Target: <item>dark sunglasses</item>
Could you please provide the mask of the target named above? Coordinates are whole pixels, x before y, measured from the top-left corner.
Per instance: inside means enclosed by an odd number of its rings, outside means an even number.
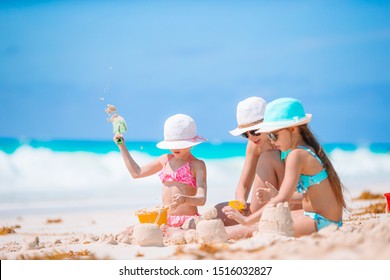
[[[259,136],[262,134],[260,133],[256,133],[257,129],[256,130],[252,130],[245,132],[241,134],[242,137],[247,138],[249,137],[248,133],[249,133],[253,136]]]

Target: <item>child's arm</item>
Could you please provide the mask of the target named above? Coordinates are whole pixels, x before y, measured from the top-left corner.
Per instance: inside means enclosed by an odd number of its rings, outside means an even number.
[[[162,166],[161,159],[161,157],[141,167],[139,166],[131,156],[126,146],[125,142],[122,136],[117,134],[114,138],[114,142],[119,136],[123,139],[123,143],[118,145],[118,147],[120,151],[126,166],[126,167],[133,178],[135,179],[149,176],[154,174],[161,170]]]
[[[258,188],[256,192],[256,196],[260,204],[266,203],[274,197],[278,195],[279,191],[270,183],[269,182],[265,182],[266,188]],[[302,204],[303,195],[295,191],[293,195],[289,201],[289,204]]]
[[[245,159],[244,164],[238,185],[237,185],[235,194],[235,198],[240,201],[244,204],[246,209],[246,201],[248,198],[255,176],[257,166],[257,162],[259,158],[259,156],[256,145],[253,142],[249,141],[247,145]]]
[[[207,193],[207,180],[206,182],[207,175],[206,170],[206,166],[204,162],[199,160],[195,164],[195,161],[193,165],[195,172],[195,176],[197,184],[197,192],[195,196],[190,196],[179,194],[174,194],[173,199],[174,203],[170,206],[173,209],[180,205],[181,204],[186,204],[196,206],[202,206],[206,203]]]
[[[265,183],[266,187],[261,187],[256,190],[256,197],[258,201],[260,204],[264,204],[271,200],[272,198],[276,196],[279,192],[272,184],[267,181]]]
[[[261,216],[264,208],[268,203],[263,206],[263,207],[259,209],[255,212],[248,216],[246,216],[242,215],[239,211],[229,206],[225,206],[222,210],[226,216],[230,219],[233,219],[243,226],[249,226],[254,224],[259,221]]]
[[[298,183],[301,172],[305,163],[305,159],[300,156],[302,153],[298,150],[293,150],[286,159],[285,164],[286,162],[285,169],[285,175],[279,191],[278,195],[271,199],[271,203],[275,205],[278,203],[287,201],[289,202],[293,201],[297,202],[300,198],[302,202],[303,196],[296,192],[296,187]]]
[[[289,201],[293,198],[295,191],[296,185],[297,185],[303,164],[302,160],[292,152],[286,160],[286,167],[285,176],[280,189],[279,193],[274,197],[264,206],[249,216],[245,217],[238,211],[228,206],[224,207],[223,211],[228,218],[236,220],[239,223],[245,226],[251,225],[259,221],[263,212],[264,207],[267,205],[276,205],[281,202]]]

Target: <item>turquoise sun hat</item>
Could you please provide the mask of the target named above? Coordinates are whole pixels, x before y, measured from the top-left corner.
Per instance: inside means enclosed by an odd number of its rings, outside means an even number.
[[[306,124],[310,122],[312,115],[305,113],[302,103],[298,99],[290,98],[279,98],[269,103],[266,107],[264,115],[264,120],[261,127],[257,132],[270,132],[281,129]]]

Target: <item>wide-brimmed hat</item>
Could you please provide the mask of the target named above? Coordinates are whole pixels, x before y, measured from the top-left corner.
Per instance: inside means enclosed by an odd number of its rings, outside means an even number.
[[[164,128],[164,141],[157,143],[157,147],[161,149],[182,149],[191,147],[199,144],[206,141],[206,139],[198,136],[195,122],[190,116],[183,114],[177,114],[170,117],[165,121]]]
[[[298,100],[293,98],[280,98],[268,103],[266,108],[264,116],[264,120],[262,124],[260,129],[255,132],[270,132],[281,129],[306,124],[311,121],[312,115],[305,113],[302,103]]]
[[[253,130],[259,129],[264,116],[265,109],[266,105],[266,101],[259,97],[251,97],[239,102],[237,106],[237,122],[238,126],[236,129],[229,131],[232,135],[237,136],[248,131]]]

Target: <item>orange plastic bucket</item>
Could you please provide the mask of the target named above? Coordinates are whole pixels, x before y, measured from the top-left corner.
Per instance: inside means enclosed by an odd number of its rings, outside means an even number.
[[[135,214],[138,218],[140,223],[155,223],[159,225],[166,224],[167,222],[167,215],[168,207],[164,206],[157,206],[153,208],[147,208],[141,209],[136,211]]]
[[[387,201],[387,210],[390,214],[390,193],[385,193],[384,196],[386,197]]]

